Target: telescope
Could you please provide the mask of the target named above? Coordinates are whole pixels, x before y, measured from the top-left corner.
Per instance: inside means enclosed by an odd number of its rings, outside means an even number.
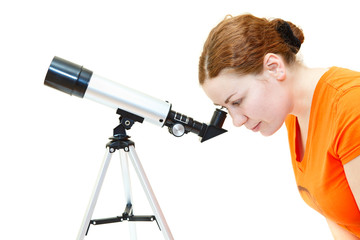
[[[222,127],[227,113],[219,109],[215,110],[209,124],[201,123],[183,114],[176,112],[171,109],[172,105],[168,101],[163,101],[118,83],[102,77],[95,74],[91,71],[79,65],[55,56],[52,61],[45,78],[44,84],[70,95],[89,99],[112,108],[116,109],[116,113],[120,115],[120,124],[115,128],[111,141],[107,143],[105,153],[89,204],[84,216],[78,235],[77,240],[83,240],[88,233],[90,225],[97,225],[127,221],[131,222],[144,221],[156,221],[166,240],[172,240],[174,239],[157,200],[134,147],[134,143],[126,133],[132,126],[136,122],[148,122],[161,127],[165,126],[168,127],[170,133],[177,137],[180,137],[190,132],[194,133],[199,136],[201,143],[205,141],[226,132]],[[121,216],[99,219],[91,219],[112,155],[116,150],[120,150],[120,160],[122,171],[126,203],[125,210]],[[145,194],[153,211],[154,215],[134,215],[133,210],[131,188],[128,163],[128,159],[130,159],[141,183]],[[131,239],[136,240],[136,232],[135,225],[131,224],[129,227]],[[125,154],[125,158],[121,157]]]
[[[199,122],[190,117],[172,110],[172,106],[168,101],[163,101],[128,87],[116,82],[97,75],[82,66],[55,56],[52,61],[45,78],[44,84],[48,86],[68,94],[83,98],[89,99],[117,110],[118,114],[122,115],[131,116],[133,120],[141,123],[145,121],[161,127],[165,126],[168,127],[170,133],[177,137],[180,137],[190,132],[194,133],[200,137],[200,141],[203,142],[221,134],[227,132],[222,127],[227,113],[219,109],[215,110],[209,124]]]

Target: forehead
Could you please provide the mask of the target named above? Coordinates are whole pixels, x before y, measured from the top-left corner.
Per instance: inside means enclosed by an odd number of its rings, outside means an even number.
[[[230,96],[234,94],[240,94],[246,91],[250,83],[250,76],[247,75],[243,76],[237,74],[230,70],[223,70],[217,77],[206,80],[202,86],[203,89],[206,94],[214,103],[219,105],[224,104],[225,100]]]

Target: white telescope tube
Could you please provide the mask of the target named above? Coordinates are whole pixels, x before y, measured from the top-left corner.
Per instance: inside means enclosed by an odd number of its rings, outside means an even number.
[[[97,75],[93,74],[90,80],[86,91],[84,97],[107,106],[115,109],[120,108],[137,115],[143,117],[145,121],[152,123],[161,127],[163,126],[171,108],[171,104],[135,90]]]
[[[95,74],[91,71],[81,66],[58,57],[54,57],[46,76],[45,81],[45,85],[52,87],[63,92],[83,98],[86,98],[115,109],[119,108],[125,110],[142,118],[146,121],[162,127],[164,125],[171,108],[171,104],[135,90],[113,81],[99,76]]]

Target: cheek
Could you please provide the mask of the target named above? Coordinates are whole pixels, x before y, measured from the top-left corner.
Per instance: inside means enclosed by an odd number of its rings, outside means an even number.
[[[280,121],[284,120],[287,115],[290,111],[290,104],[288,96],[285,92],[277,91],[272,91],[263,89],[263,91],[259,91],[250,98],[249,99],[248,104],[244,107],[248,114],[254,118],[262,120],[271,122],[276,120]]]
[[[269,90],[268,92],[264,85],[259,84],[255,84],[250,90],[247,95],[241,107],[245,114],[250,118],[254,119],[258,119],[263,118],[265,113],[269,110],[270,105],[269,99],[271,99],[271,96],[269,96]]]
[[[254,95],[250,95],[243,104],[242,107],[243,112],[250,118],[253,119],[260,119],[266,117],[269,113],[270,112],[271,113],[272,104],[271,104],[265,94],[254,94]]]

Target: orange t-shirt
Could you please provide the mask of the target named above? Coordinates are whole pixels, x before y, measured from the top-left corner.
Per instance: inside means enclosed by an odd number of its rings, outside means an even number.
[[[321,77],[314,92],[311,108],[309,123],[309,127],[303,159],[299,159],[297,144],[300,137],[297,133],[299,130],[297,119],[294,115],[289,115],[285,121],[288,132],[289,142],[294,172],[299,191],[304,201],[318,212],[360,237],[360,212],[347,181],[344,171],[343,165],[360,155],[360,72],[356,72],[346,69],[333,67]]]

